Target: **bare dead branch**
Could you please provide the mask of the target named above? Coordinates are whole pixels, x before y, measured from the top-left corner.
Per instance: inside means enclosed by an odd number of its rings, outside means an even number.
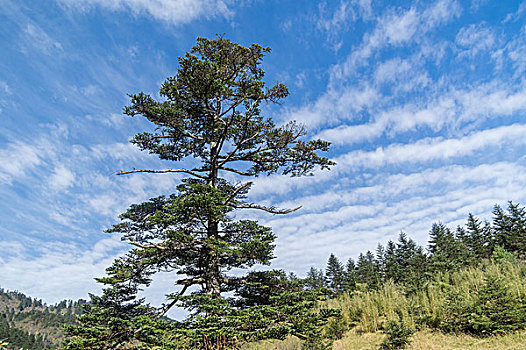
[[[116,173],[116,175],[123,175],[135,173],[185,173],[205,180],[207,179],[205,176],[198,174],[195,172],[190,170],[184,169],[172,169],[158,170],[154,170],[140,169],[142,170],[121,171]]]
[[[301,206],[291,209],[278,210],[273,208],[263,206],[250,203],[252,204],[233,204],[232,207],[237,208],[241,208],[256,209],[265,211],[274,214],[287,214],[298,210],[303,206]]]
[[[154,243],[149,244],[151,245],[144,245],[139,243],[132,240],[128,240],[129,244],[136,246],[143,249],[148,249],[155,248],[161,250],[166,250],[167,248],[156,244]]]
[[[253,176],[253,174],[252,174],[235,169],[226,167],[222,166],[224,167],[218,167],[218,169],[219,169],[227,171],[236,173],[240,175],[247,176]]]

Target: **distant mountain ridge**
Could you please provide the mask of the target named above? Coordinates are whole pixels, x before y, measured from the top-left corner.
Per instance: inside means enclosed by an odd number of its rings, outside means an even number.
[[[76,322],[76,315],[81,312],[81,305],[86,302],[82,300],[77,301],[65,300],[53,305],[49,306],[38,299],[27,296],[23,293],[16,291],[8,291],[0,288],[0,341],[4,341],[8,343],[7,348],[15,350],[23,349],[27,350],[56,349],[60,344],[64,336],[62,328],[66,324],[71,324]]]

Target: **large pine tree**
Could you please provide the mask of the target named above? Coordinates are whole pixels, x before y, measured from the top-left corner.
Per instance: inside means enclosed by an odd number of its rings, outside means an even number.
[[[123,111],[130,116],[141,116],[153,123],[154,131],[137,134],[131,142],[143,150],[178,164],[179,168],[130,170],[118,174],[147,173],[178,173],[186,176],[174,194],[158,197],[130,207],[109,231],[120,234],[133,248],[107,269],[107,277],[97,279],[106,286],[102,296],[93,296],[86,313],[80,320],[81,325],[70,329],[67,347],[72,349],[133,347],[138,348],[171,348],[179,346],[189,339],[202,348],[211,347],[210,341],[218,342],[217,337],[241,339],[282,336],[288,333],[300,333],[301,324],[296,324],[286,317],[307,311],[294,306],[302,291],[301,287],[285,283],[282,273],[251,274],[245,277],[228,274],[231,269],[248,268],[256,264],[268,264],[273,257],[274,235],[271,229],[251,220],[235,220],[232,214],[239,208],[251,208],[275,214],[286,214],[299,208],[282,210],[245,201],[252,182],[241,180],[264,174],[280,173],[295,176],[309,175],[316,167],[327,168],[334,163],[317,153],[328,150],[329,144],[322,140],[305,141],[306,129],[293,122],[279,126],[261,112],[262,103],[277,103],[288,95],[287,87],[280,83],[268,88],[263,81],[262,58],[271,50],[256,44],[245,47],[220,37],[214,40],[200,38],[190,52],[180,58],[177,73],[165,81],[160,90],[161,102],[142,92],[131,96],[131,104]],[[148,286],[157,272],[173,272],[175,289],[166,291],[166,304],[151,307],[136,295]],[[191,314],[183,323],[171,322],[164,317],[173,306],[185,307]],[[257,287],[272,291],[267,297],[252,298]],[[280,320],[275,310],[261,308],[281,303]],[[286,292],[285,302],[271,298]],[[242,312],[248,305],[253,308],[250,315]],[[228,292],[234,293],[234,298],[224,296]],[[226,178],[239,180],[229,182]]]

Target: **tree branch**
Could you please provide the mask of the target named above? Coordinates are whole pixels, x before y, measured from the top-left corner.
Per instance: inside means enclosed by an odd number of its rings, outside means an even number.
[[[128,243],[132,245],[136,246],[143,249],[148,249],[155,248],[161,250],[165,250],[168,248],[161,246],[160,246],[154,243],[151,243],[151,245],[143,245],[132,240],[128,240]]]
[[[256,132],[255,134],[245,139],[238,143],[234,149],[230,152],[228,154],[225,158],[218,166],[219,167],[221,167],[232,159],[234,155],[242,145],[251,140],[255,138],[259,135],[259,132]]]
[[[235,189],[233,193],[221,204],[226,205],[240,192],[240,191],[249,186],[252,185],[253,182],[250,181],[242,185]]]
[[[219,169],[236,173],[240,175],[247,176],[253,176],[253,174],[252,174],[235,169],[222,166],[217,168]]]
[[[293,209],[277,210],[271,207],[267,207],[250,203],[252,204],[233,204],[232,207],[237,208],[242,208],[257,209],[265,211],[274,214],[287,214],[298,210],[303,207],[301,206],[297,207]]]
[[[234,109],[243,102],[244,102],[245,98],[244,98],[237,101],[231,105],[224,111],[220,114],[220,117],[222,117],[227,114],[232,110]]]
[[[134,173],[185,173],[205,180],[207,179],[205,176],[198,174],[195,172],[190,170],[184,169],[177,169],[155,170],[148,170],[144,169],[146,170],[141,170],[121,171],[116,173],[116,175],[124,175]]]
[[[186,284],[177,296],[170,304],[163,308],[162,312],[159,313],[158,316],[160,318],[164,316],[177,302],[179,297],[183,295],[186,292],[187,288],[191,285],[187,284]]]
[[[195,278],[191,279],[186,279],[177,281],[177,284],[182,284],[183,286],[182,290],[181,290],[170,304],[163,308],[163,309],[157,316],[160,318],[164,316],[177,302],[179,299],[179,297],[183,295],[190,286],[200,283],[204,282],[204,278]]]

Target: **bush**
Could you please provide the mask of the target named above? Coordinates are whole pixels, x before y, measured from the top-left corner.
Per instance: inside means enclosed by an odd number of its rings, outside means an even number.
[[[410,342],[410,337],[414,334],[416,330],[411,328],[407,327],[402,320],[398,321],[389,321],[383,332],[388,336],[381,344],[380,349],[385,350],[392,350],[405,349]]]
[[[340,314],[341,315],[335,316],[330,318],[324,330],[325,330],[324,334],[326,338],[333,340],[342,339],[343,335],[349,328],[345,321],[344,317]]]
[[[472,297],[467,300],[458,295],[452,294],[448,299],[448,305],[445,319],[442,324],[442,328],[447,331],[464,332],[479,336],[502,335],[517,330],[526,328],[526,305],[520,295],[513,292],[505,279],[499,276],[488,275],[480,289],[472,291]]]

